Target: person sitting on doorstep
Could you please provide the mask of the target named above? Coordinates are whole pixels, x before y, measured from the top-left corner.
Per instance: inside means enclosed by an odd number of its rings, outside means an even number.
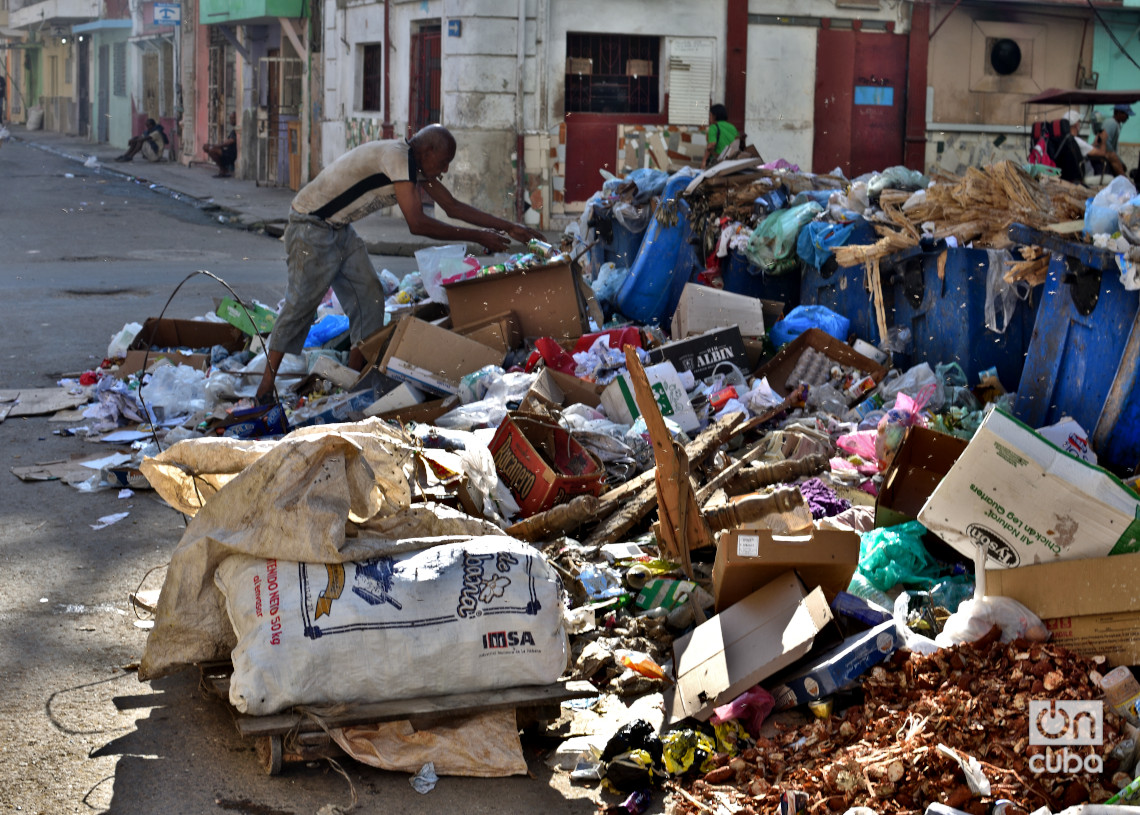
[[[114,159],[119,162],[129,162],[141,150],[146,142],[153,140],[160,149],[166,146],[166,138],[163,126],[157,123],[149,117],[146,121],[146,131],[140,135],[131,138],[128,143],[128,150]]]
[[[707,145],[702,168],[707,168],[717,163],[723,152],[739,138],[739,133],[735,126],[727,121],[728,115],[726,107],[722,104],[715,104],[710,107],[709,116],[709,126],[707,136]]]
[[[237,148],[236,132],[234,128],[236,124],[236,112],[231,112],[229,116],[230,131],[223,142],[216,144],[206,144],[203,148],[207,155],[219,168],[219,173],[214,177],[223,178],[232,176],[236,160]]]

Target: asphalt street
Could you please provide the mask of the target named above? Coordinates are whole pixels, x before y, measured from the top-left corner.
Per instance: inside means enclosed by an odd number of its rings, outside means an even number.
[[[98,452],[96,443],[59,432],[74,425],[42,417],[10,418],[0,423],[0,446],[6,466],[0,476],[0,793],[0,811],[53,813],[203,813],[221,811],[267,815],[332,812],[327,806],[349,807],[355,790],[361,813],[585,813],[595,811],[597,796],[592,788],[572,787],[545,768],[534,744],[526,750],[531,776],[502,779],[443,778],[433,792],[422,797],[409,786],[408,777],[345,761],[346,780],[326,761],[290,766],[282,777],[267,777],[259,766],[252,745],[238,736],[227,706],[200,689],[194,670],[142,684],[130,668],[141,656],[146,637],[127,599],[136,588],[159,588],[166,560],[183,532],[184,520],[149,491],[122,498],[115,490],[87,493],[57,482],[24,483],[7,472],[10,468]],[[218,224],[214,215],[139,185],[14,141],[0,148],[0,297],[5,312],[0,347],[0,390],[50,387],[60,379],[98,366],[112,337],[125,323],[159,315],[188,318],[211,311],[227,290],[210,277],[189,274],[205,269],[225,280],[240,297],[275,304],[284,293],[284,247],[278,240]],[[402,274],[414,267],[414,259],[373,257],[374,264]],[[99,517],[126,511],[129,517],[99,531],[91,528]]]

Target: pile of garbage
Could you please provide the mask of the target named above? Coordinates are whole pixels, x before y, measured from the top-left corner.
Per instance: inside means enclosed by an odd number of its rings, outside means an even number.
[[[1133,781],[1136,699],[1109,697],[1108,664],[1131,665],[1140,657],[1128,636],[1098,638],[1097,616],[1140,612],[1110,592],[1070,594],[1055,568],[1080,562],[1089,587],[1136,569],[1136,536],[1124,535],[1140,507],[1133,485],[1096,466],[1087,432],[1073,421],[1031,429],[1014,419],[1015,383],[956,359],[908,358],[901,329],[852,341],[854,316],[815,304],[791,308],[718,288],[721,256],[743,253],[764,275],[787,273],[800,263],[873,266],[889,254],[937,242],[1003,249],[1011,221],[1042,227],[1086,212],[1072,184],[1032,176],[1010,163],[933,180],[899,167],[851,181],[782,166],[741,166],[736,174],[640,171],[609,181],[559,247],[536,241],[504,263],[485,265],[460,245],[418,253],[419,271],[400,279],[385,271],[386,326],[352,348],[366,361],[349,369],[348,323],[331,291],[311,331],[305,353],[286,357],[277,377],[277,402],[262,406],[253,400],[276,310],[261,303],[222,302],[200,320],[146,319],[112,337],[106,361],[78,382],[63,383],[92,399],[69,432],[134,444],[131,458],[103,468],[84,487],[155,487],[193,520],[172,561],[143,673],[153,677],[182,663],[234,656],[230,702],[260,716],[292,705],[377,701],[388,675],[338,671],[338,684],[278,681],[263,663],[266,640],[317,676],[324,669],[324,638],[348,631],[385,632],[385,646],[465,660],[464,691],[565,680],[589,682],[597,698],[566,705],[551,731],[567,737],[549,761],[575,778],[626,799],[626,812],[666,789],[675,812],[917,811],[935,803],[977,815],[1004,800],[1013,811],[1106,801]],[[1029,744],[1037,702],[1103,702],[1102,737],[1076,774],[1042,777],[1032,760],[1051,751]],[[284,632],[260,613],[260,586],[288,586],[298,624]],[[1027,247],[1007,267],[1008,280],[1037,282],[1049,253]],[[542,653],[542,665],[486,672],[478,660]],[[454,651],[428,642],[434,626],[476,632]],[[618,261],[606,259],[630,233],[645,231],[642,248]],[[194,643],[191,651],[162,652],[161,642]]]

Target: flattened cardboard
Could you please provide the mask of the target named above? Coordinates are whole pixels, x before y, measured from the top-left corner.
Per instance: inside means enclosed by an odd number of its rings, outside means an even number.
[[[808,653],[816,636],[833,618],[821,588],[807,592],[795,573],[789,571],[673,642],[677,681],[672,693],[666,696],[666,716],[670,724],[689,716],[705,722],[717,706],[727,703],[749,688],[789,666]]]
[[[729,362],[746,375],[748,368],[748,355],[739,330],[734,327],[715,329],[708,332],[667,343],[650,351],[648,357],[650,364],[670,361],[678,371],[689,371],[699,380],[712,376],[719,369],[723,371],[729,370],[722,365]]]
[[[1140,665],[1140,595],[1134,589],[1140,582],[1140,553],[1069,561],[1058,561],[1009,569],[986,569],[986,595],[1010,597],[1020,602],[1042,619],[1051,632],[1053,640],[1076,653],[1086,656],[1104,655],[1115,665]]]
[[[359,377],[359,373],[327,356],[318,356],[313,363],[310,373],[320,377],[340,388],[350,389]]]
[[[915,520],[932,493],[967,447],[968,441],[923,427],[913,427],[908,430],[903,442],[886,474],[875,503],[875,527],[884,527],[897,525]]]
[[[456,330],[483,323],[508,305],[516,313],[523,336],[528,338],[547,337],[558,339],[576,338],[589,329],[575,273],[568,262],[558,262],[527,269],[462,280],[445,286],[453,325]]]
[[[1026,566],[1036,563],[1124,554],[1140,550],[1140,500],[1110,473],[1062,451],[1013,417],[995,408],[987,415],[964,451],[917,516],[924,526],[959,552],[972,559],[978,546],[985,546],[989,568]]]
[[[846,639],[843,643],[816,658],[808,658],[800,669],[793,669],[790,675],[781,677],[780,683],[770,690],[776,702],[775,710],[784,710],[820,699],[848,686],[871,668],[887,659],[899,647],[894,621],[890,620]]]
[[[788,570],[794,569],[808,587],[821,586],[827,598],[833,598],[848,587],[858,564],[860,537],[856,532],[832,530],[809,530],[803,535],[776,535],[770,529],[732,529],[720,535],[713,567],[713,589],[715,609],[722,612]]]
[[[582,494],[600,495],[605,472],[601,462],[564,429],[539,417],[515,412],[505,417],[488,446],[500,477],[509,488],[519,504],[522,516],[528,517]]]
[[[208,321],[161,318],[150,318],[145,321],[142,329],[129,346],[130,350],[162,349],[171,348],[200,349],[220,345],[232,352],[245,348],[247,337],[237,328],[228,324]]]
[[[383,414],[387,412],[409,407],[423,403],[425,399],[423,392],[409,383],[402,383],[394,389],[383,395],[363,411],[364,416],[369,417]]]
[[[46,414],[84,405],[92,400],[87,392],[76,394],[69,393],[67,389],[62,387],[51,388],[34,388],[7,390],[0,390],[0,401],[7,410],[6,416],[14,417]]]
[[[870,375],[877,384],[886,376],[887,369],[855,351],[848,345],[818,329],[811,328],[801,334],[794,340],[782,348],[773,358],[752,373],[757,377],[767,377],[770,386],[780,397],[787,397],[789,390],[785,384],[804,350],[809,347],[818,350],[842,365],[853,367]]]
[[[456,394],[461,377],[489,365],[500,365],[503,360],[502,352],[415,317],[406,317],[398,323],[379,368],[394,379],[411,383],[418,388],[444,396]]]
[[[764,309],[759,299],[694,283],[686,283],[672,320],[671,334],[676,339],[702,334],[715,329],[736,326],[742,337],[761,337],[766,333]]]

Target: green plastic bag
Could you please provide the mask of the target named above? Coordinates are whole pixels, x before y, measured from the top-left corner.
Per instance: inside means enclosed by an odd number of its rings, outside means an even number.
[[[898,584],[916,585],[928,588],[939,580],[942,568],[928,553],[921,539],[926,530],[920,522],[912,521],[898,526],[875,529],[861,534],[858,572],[879,591],[886,592]]]
[[[789,264],[780,262],[793,258],[800,230],[818,214],[823,211],[823,207],[813,200],[795,207],[775,211],[768,216],[753,233],[745,249],[745,254],[752,263],[771,274],[779,274],[789,270]]]

